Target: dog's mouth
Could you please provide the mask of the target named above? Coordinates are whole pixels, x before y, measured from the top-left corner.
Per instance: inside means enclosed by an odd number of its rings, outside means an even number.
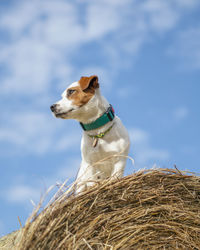
[[[66,112],[55,113],[54,111],[54,113],[57,118],[61,118],[66,117],[69,113],[73,111],[74,109],[73,108],[71,109]]]

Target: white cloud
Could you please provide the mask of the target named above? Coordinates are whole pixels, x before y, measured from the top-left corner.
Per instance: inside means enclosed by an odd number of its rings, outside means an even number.
[[[107,91],[115,84],[114,80],[120,67],[129,67],[129,62],[135,60],[137,54],[145,43],[151,40],[155,34],[168,31],[177,26],[178,21],[182,14],[182,7],[188,5],[185,0],[183,5],[177,0],[166,2],[160,0],[138,1],[116,1],[112,0],[99,2],[86,0],[82,9],[81,1],[67,2],[63,0],[53,1],[44,1],[36,0],[31,2],[23,1],[16,2],[8,8],[2,14],[0,22],[0,30],[7,32],[8,41],[0,40],[0,65],[5,70],[1,76],[0,95],[13,96],[24,96],[29,98],[31,104],[37,107],[38,103],[46,102],[52,90],[54,81],[59,82],[55,88],[66,87],[65,82],[74,81],[76,76],[95,73],[99,75],[104,90]],[[14,114],[10,117],[6,116],[7,121],[1,127],[0,140],[16,146],[19,151],[39,153],[44,153],[54,147],[58,150],[63,150],[68,147],[68,142],[62,137],[57,138],[57,125],[51,123],[47,116],[30,110],[29,113]],[[83,45],[96,45],[95,55],[99,56],[101,60],[96,59],[95,64],[88,62],[77,68],[75,61],[81,57]],[[199,34],[197,30],[191,30],[189,34],[180,35],[181,39],[194,34],[196,41],[199,40]],[[200,65],[198,53],[193,52],[194,61]],[[199,44],[193,41],[189,48],[196,47],[198,52]],[[125,97],[128,93],[124,91],[120,97]],[[192,1],[191,7],[198,3]],[[64,130],[61,125],[58,130]],[[8,113],[13,112],[8,109]],[[185,39],[190,43],[189,39]]]
[[[172,47],[168,50],[169,55],[174,56],[179,58],[177,59],[183,59],[181,60],[181,64],[184,68],[191,69],[200,69],[200,26],[191,28],[188,29],[177,33],[176,39]]]
[[[1,128],[0,135],[0,141],[9,143],[17,146],[18,150],[22,150],[26,152],[32,151],[40,154],[48,150],[51,139],[51,134],[55,128],[49,122],[49,118],[45,115],[41,113],[34,112],[22,113],[14,114],[10,119],[6,119],[8,124],[5,124],[5,127]]]
[[[25,204],[31,204],[31,200],[32,201],[37,205],[40,200],[40,199],[45,197],[45,201],[52,197],[57,191],[59,187],[59,183],[61,186],[66,180],[66,186],[70,184],[71,182],[76,176],[80,166],[81,160],[80,155],[73,158],[66,159],[65,163],[64,163],[59,167],[56,168],[56,172],[51,176],[45,177],[42,183],[46,185],[42,187],[35,184],[36,183],[30,184],[26,184],[22,183],[29,177],[23,176],[16,176],[17,183],[0,192],[0,198],[7,201],[12,203]],[[51,195],[50,196],[48,190],[52,191]],[[0,222],[0,233],[1,231],[1,220]]]
[[[8,8],[6,8],[4,13],[1,13],[1,18],[0,25],[3,29],[7,29],[9,31],[13,31],[10,33],[11,39],[15,39],[21,35],[27,27],[28,28],[31,24],[33,19],[36,18],[38,12],[37,9],[37,5],[32,2],[22,1],[21,4],[16,3],[13,3],[12,7]]]
[[[0,25],[12,38],[10,42],[1,44],[3,49],[0,57],[0,61],[6,65],[10,76],[5,79],[1,88],[4,92],[10,90],[27,93],[31,91],[37,92],[46,91],[49,84],[53,78],[62,77],[69,77],[72,72],[73,68],[69,62],[74,52],[82,45],[87,42],[95,41],[102,38],[107,34],[117,29],[118,23],[118,11],[113,10],[103,5],[91,4],[87,6],[84,18],[84,24],[80,24],[79,18],[78,5],[60,0],[56,2],[50,1],[46,4],[36,1],[30,3],[23,1],[16,5],[8,12],[3,15]],[[102,21],[99,23],[99,8],[102,9],[101,14]]]
[[[150,135],[145,131],[140,129],[135,128],[131,128],[129,131],[131,141],[133,150],[133,152],[131,152],[131,156],[133,153],[133,158],[135,159],[135,163],[137,168],[145,167],[147,165],[151,164],[151,166],[152,166],[160,161],[164,161],[168,160],[170,155],[167,149],[158,149],[153,147],[151,141]]]
[[[147,15],[148,22],[153,31],[164,32],[175,27],[179,19],[181,13],[177,10],[173,4],[169,1],[149,0],[150,1],[146,1],[142,4],[142,8],[144,12],[144,14],[148,14]]]
[[[81,162],[81,154],[78,155],[72,158],[68,159],[66,159],[66,162],[59,167],[56,176],[57,180],[62,180],[62,181],[66,179],[74,179],[76,176],[78,172]]]
[[[102,55],[106,63],[103,70],[107,74],[112,71],[112,78],[117,72],[119,66],[127,66],[133,55],[135,56],[145,42],[149,41],[152,31],[155,33],[165,32],[175,27],[182,14],[182,6],[188,6],[195,7],[197,2],[191,0],[192,4],[184,0],[182,4],[177,0],[166,2],[160,0],[138,1],[104,1],[100,2],[90,1],[85,1],[85,6],[81,9],[80,2],[67,2],[63,0],[43,2],[36,0],[31,2],[23,1],[16,2],[11,6],[1,15],[0,28],[7,32],[10,41],[1,41],[1,49],[0,62],[6,67],[7,72],[1,82],[1,93],[7,93],[11,90],[20,94],[38,93],[46,91],[54,78],[63,81],[64,77],[70,79],[76,70],[73,61],[81,52],[81,46],[95,42],[98,43],[99,49],[98,53]]]
[[[91,4],[88,6],[86,18],[87,29],[85,35],[90,39],[96,39],[94,40],[101,38],[106,35],[112,32],[117,30],[120,24],[120,19],[121,19],[118,12],[118,9],[111,7],[107,4],[103,4],[99,2],[97,3],[98,2]]]
[[[10,46],[5,48],[3,54],[2,52],[1,61],[6,58],[6,64],[11,75],[4,80],[0,88],[3,93],[9,93],[12,88],[12,93],[18,92],[24,93],[27,95],[33,95],[34,93],[38,93],[48,91],[49,83],[53,77],[51,72],[53,71],[53,67],[52,63],[46,63],[47,61],[51,62],[60,61],[55,57],[59,56],[53,53],[49,48],[42,44],[31,40],[26,38],[22,38],[21,40]]]
[[[48,90],[49,85],[53,79],[57,79],[67,77],[71,72],[71,67],[65,60],[65,53],[62,52],[63,48],[68,52],[72,49],[68,46],[74,46],[74,42],[76,45],[75,37],[79,33],[79,30],[75,31],[77,25],[76,20],[73,20],[73,11],[75,8],[71,4],[67,4],[63,1],[59,1],[55,4],[51,1],[47,4],[43,4],[39,1],[29,2],[24,1],[14,5],[10,12],[4,14],[0,23],[1,27],[7,30],[7,32],[11,37],[11,41],[6,43],[2,43],[2,52],[0,56],[0,60],[7,68],[8,73],[1,85],[1,93],[9,92],[12,88],[12,93],[16,92],[20,93],[31,94],[43,92]],[[72,34],[76,32],[77,34]]]
[[[33,200],[38,202],[41,194],[39,190],[38,190],[33,187],[26,185],[19,185],[21,184],[10,187],[8,190],[7,189],[4,193],[4,199],[5,199],[10,202],[15,203],[25,203],[28,201]]]
[[[174,3],[175,4],[176,4],[181,7],[188,8],[192,8],[197,6],[198,4],[199,6],[199,1],[197,0],[175,0]]]
[[[179,107],[174,110],[173,115],[176,121],[180,121],[184,119],[188,116],[189,112],[188,108],[183,106],[181,107]]]
[[[64,133],[60,139],[55,142],[54,146],[54,150],[58,151],[62,151],[74,148],[79,148],[80,146],[81,137],[80,133],[74,132],[75,131],[71,131],[69,132],[71,133],[67,132],[65,134]]]
[[[141,129],[133,128],[128,132],[130,133],[130,137],[133,142],[134,143],[139,144],[143,144],[141,145],[147,144],[147,143],[149,140],[149,134],[145,131]]]
[[[103,5],[107,4],[113,6],[113,7],[118,6],[120,7],[131,3],[133,1],[131,0],[123,0],[125,1],[117,0],[101,0],[101,2]],[[95,2],[92,0],[78,0],[79,3],[82,2],[91,4]]]
[[[77,147],[80,142],[80,135],[74,132],[72,127],[68,125],[69,130],[67,131],[65,127],[65,122],[60,120],[52,120],[54,119],[51,115],[47,115],[41,112],[35,112],[28,112],[13,114],[12,117],[4,117],[5,122],[0,131],[0,142],[4,143],[4,148],[1,153],[9,152],[9,154],[20,154],[20,152],[24,154],[43,154],[49,152],[62,151],[66,151],[73,148],[73,147]],[[6,149],[6,145],[8,145],[8,149]]]
[[[135,96],[138,90],[138,88],[134,86],[134,89],[129,86],[128,88],[128,86],[125,88],[126,87],[119,89],[116,90],[116,95],[121,99],[125,99]]]

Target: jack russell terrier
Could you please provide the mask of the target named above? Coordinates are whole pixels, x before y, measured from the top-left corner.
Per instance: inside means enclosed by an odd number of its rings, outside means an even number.
[[[82,162],[78,173],[76,182],[77,184],[77,188],[76,192],[78,193],[98,181],[109,178],[122,177],[128,155],[130,142],[128,133],[121,121],[114,113],[114,109],[101,94],[99,88],[98,77],[94,75],[89,77],[81,77],[79,81],[73,83],[62,93],[62,99],[50,107],[56,118],[69,119],[74,119],[80,122],[80,124],[83,130],[83,135],[81,143],[81,148]]]

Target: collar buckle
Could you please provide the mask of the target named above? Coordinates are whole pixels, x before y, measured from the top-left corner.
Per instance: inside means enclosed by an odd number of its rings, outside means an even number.
[[[111,104],[110,105],[106,112],[107,115],[109,120],[112,121],[113,120],[115,115],[114,114],[114,110]]]

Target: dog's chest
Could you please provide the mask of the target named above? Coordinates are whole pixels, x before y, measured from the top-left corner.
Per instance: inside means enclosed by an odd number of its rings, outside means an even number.
[[[81,148],[82,152],[82,156],[84,160],[85,161],[89,164],[93,164],[99,161],[104,161],[104,160],[108,161],[112,161],[114,156],[115,155],[119,153],[125,146],[126,142],[124,138],[120,137],[115,137],[112,133],[106,136],[105,135],[105,139],[98,139],[98,141],[95,147],[94,146],[94,139],[87,137],[88,136],[83,137],[82,142]]]
[[[108,145],[104,139],[98,139],[98,140],[96,143],[95,140],[90,138],[86,140],[83,139],[82,148],[82,155],[84,159],[84,160],[91,164],[103,159],[104,158],[108,156],[109,156],[110,153],[108,149]],[[94,142],[96,145],[94,148]]]

